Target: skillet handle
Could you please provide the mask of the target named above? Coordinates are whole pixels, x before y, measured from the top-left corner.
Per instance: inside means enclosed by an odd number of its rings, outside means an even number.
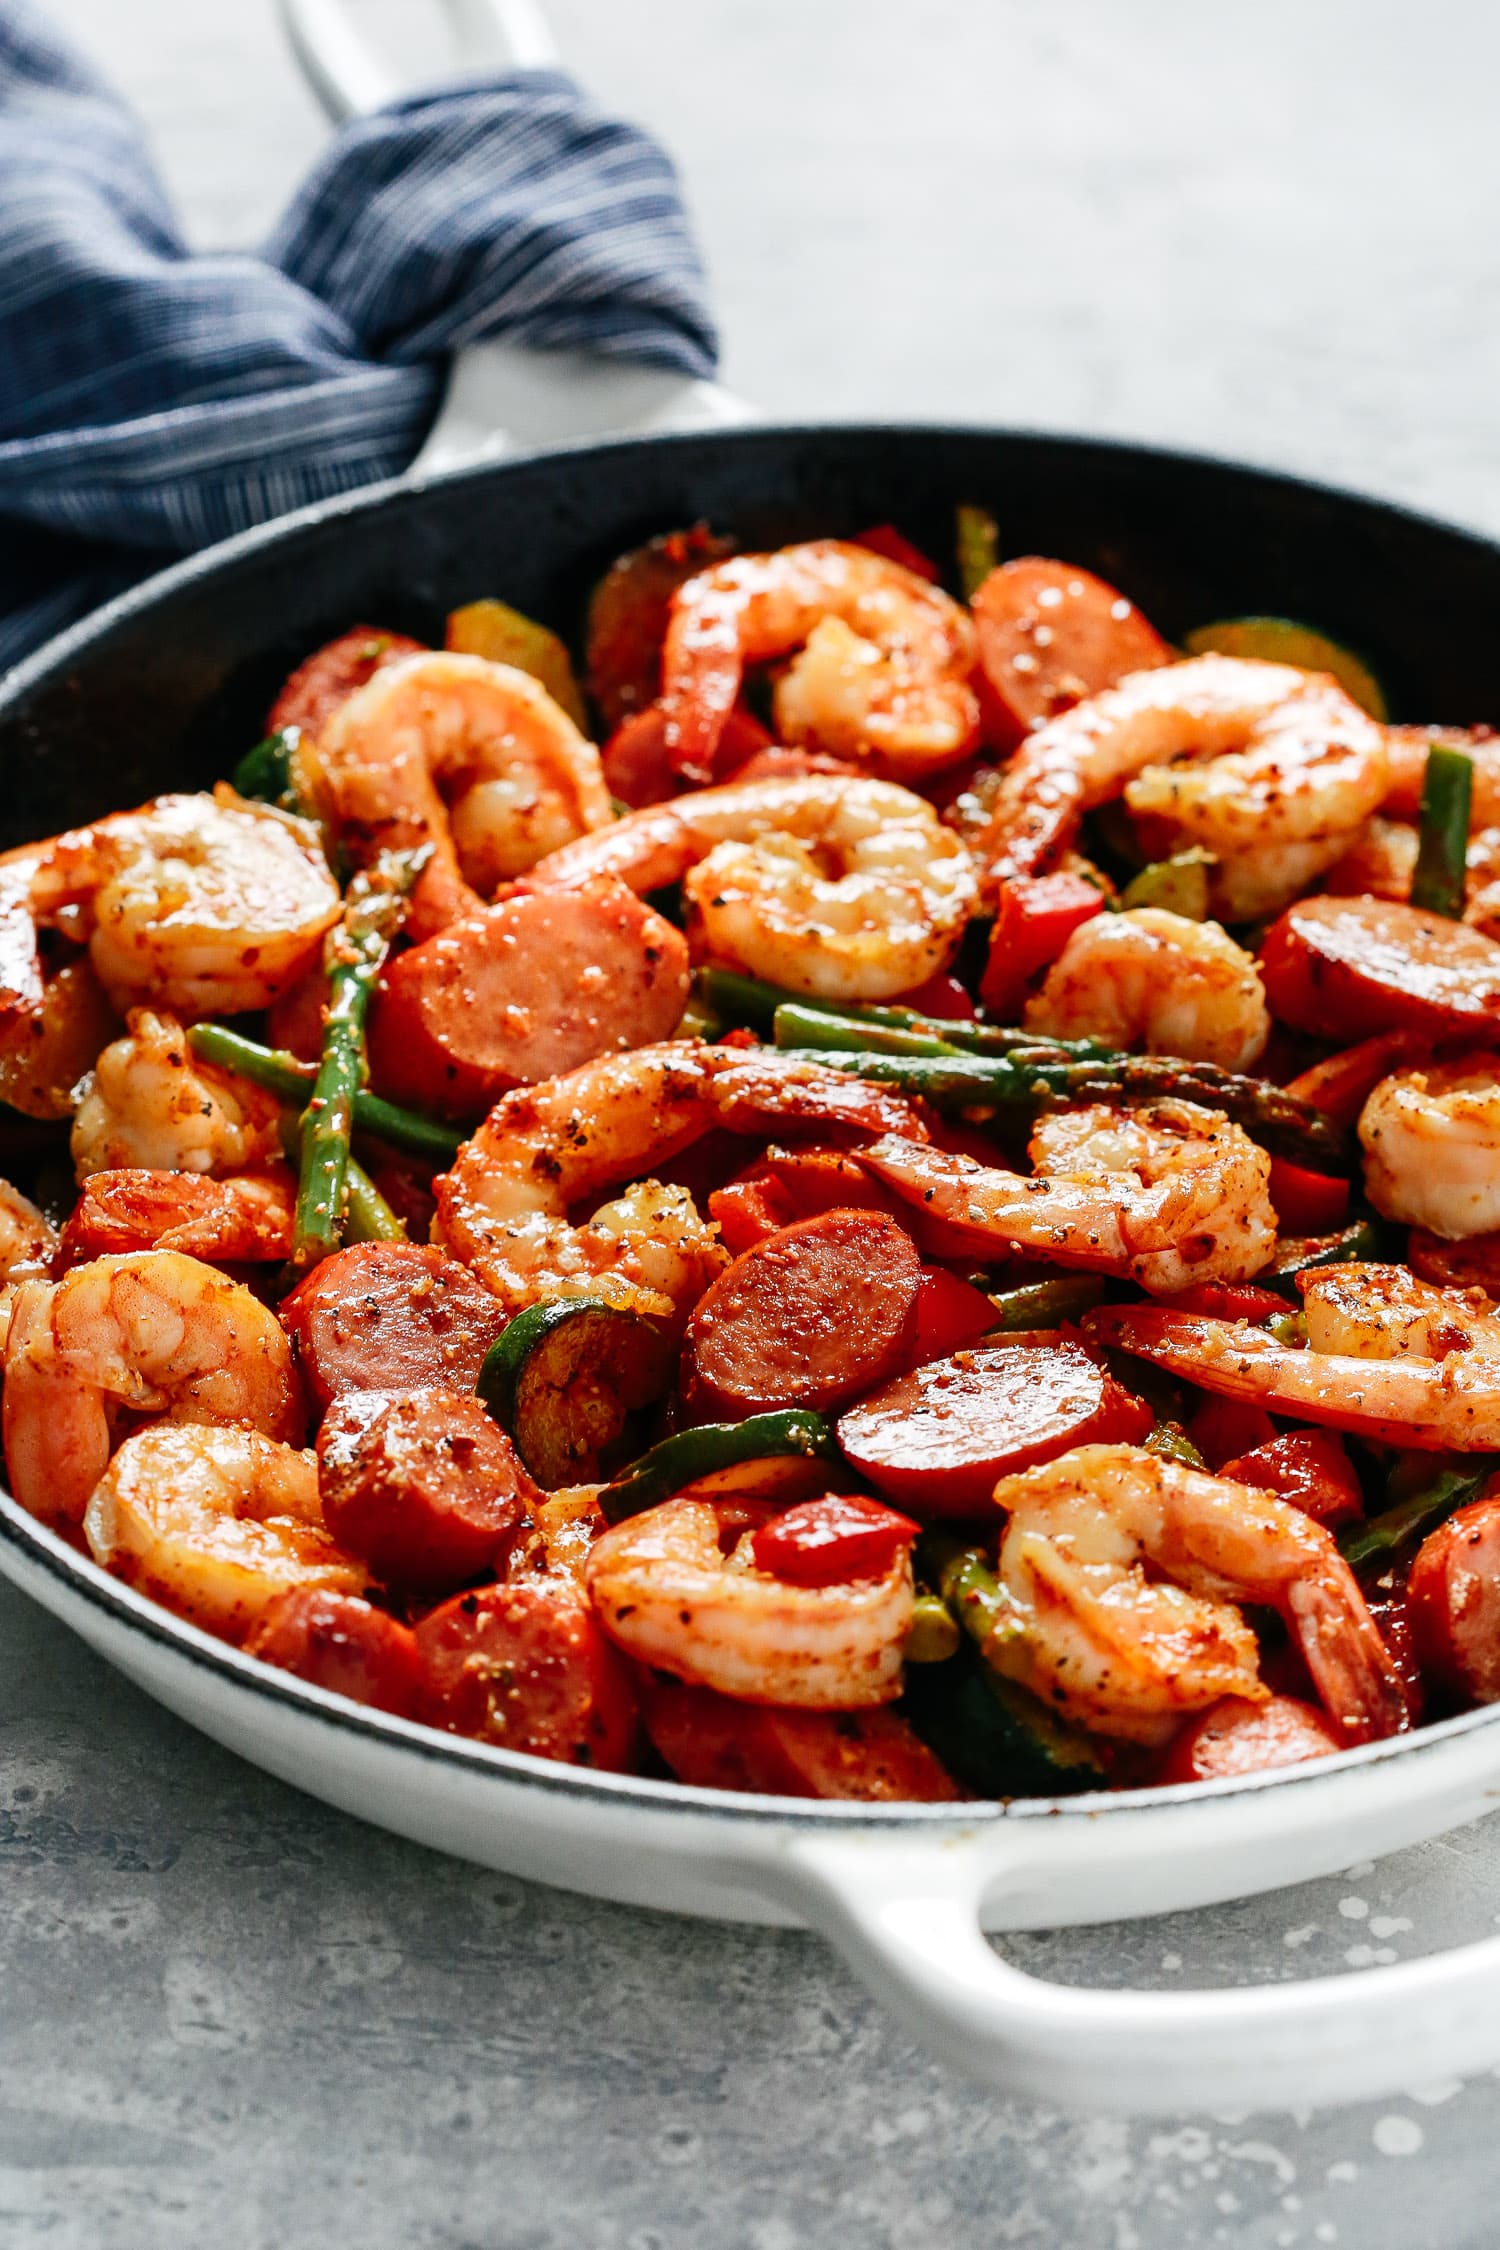
[[[665,369],[578,353],[533,351],[496,340],[465,347],[454,356],[442,408],[410,470],[422,475],[534,448],[595,437],[721,426],[753,420],[755,411],[715,383]],[[283,29],[304,78],[330,120],[339,124],[397,98],[402,86],[367,37],[345,0],[276,0]],[[452,75],[467,69],[544,67],[557,62],[556,46],[536,0],[442,0]]]
[[[1486,2069],[1500,2061],[1500,1937],[1398,1965],[1295,1983],[1198,1991],[1083,1988],[1053,1984],[1015,1967],[994,1950],[980,1927],[981,1901],[996,1892],[996,1854],[971,1837],[908,1845],[888,1833],[883,1838],[798,1837],[788,1845],[772,1888],[833,1942],[871,1990],[943,2059],[1012,2096],[1078,2111],[1137,2115],[1331,2106],[1394,2094],[1411,2086]]]

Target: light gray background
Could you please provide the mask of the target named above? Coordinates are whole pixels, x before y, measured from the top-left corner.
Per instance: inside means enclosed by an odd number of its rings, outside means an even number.
[[[301,2250],[304,2245],[451,2250],[906,2250],[1003,2244],[1118,2250],[1205,2245],[1490,2250],[1500,2232],[1500,2085],[1437,2086],[1339,2117],[1084,2124],[994,2102],[915,2052],[815,1940],[680,1923],[539,1891],[430,1856],[338,1817],[243,1767],[155,1710],[12,1592],[0,1590],[0,2240],[8,2250]],[[1267,0],[1237,11],[1189,0],[924,0],[560,0],[550,10],[569,61],[605,96],[661,130],[680,156],[706,243],[726,332],[726,379],[774,412],[977,417],[1138,434],[1309,468],[1500,528],[1495,92],[1500,16],[1465,0]],[[267,0],[52,0],[146,111],[198,242],[254,240],[324,135],[281,50]],[[1492,1826],[1273,1901],[1085,1936],[1022,1941],[1017,1952],[1067,1978],[1171,1982],[1301,1974],[1426,1951],[1500,1922],[1500,1837]],[[382,30],[422,52],[423,0],[383,0]]]

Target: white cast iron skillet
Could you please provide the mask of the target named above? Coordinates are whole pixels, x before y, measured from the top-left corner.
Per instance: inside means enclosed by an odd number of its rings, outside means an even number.
[[[1240,1783],[996,1805],[875,1809],[723,1794],[563,1767],[427,1732],[262,1667],[122,1587],[0,1495],[0,1570],[159,1701],[251,1761],[362,1818],[501,1870],[636,1904],[714,1917],[804,1922],[823,1931],[879,1995],[941,2054],[997,2087],[1054,2104],[1135,2112],[1293,2107],[1365,2098],[1500,2062],[1500,1936],[1440,1957],[1296,1985],[1170,1994],[1051,1986],[1007,1964],[980,1933],[1113,1920],[1193,1907],[1328,1874],[1478,1817],[1500,1798],[1500,1711],[1473,1713],[1408,1737]],[[979,430],[718,428],[743,412],[710,384],[485,346],[462,357],[419,471],[398,485],[308,511],[173,568],[62,638],[0,684],[0,849],[174,787],[207,786],[251,743],[280,678],[323,637],[363,620],[439,639],[445,610],[489,592],[573,633],[590,583],[615,554],[649,533],[707,516],[755,546],[893,521],[936,556],[949,552],[954,501],[977,500],[998,515],[1006,551],[1060,553],[1120,583],[1170,637],[1214,616],[1270,611],[1305,618],[1366,651],[1406,718],[1458,722],[1500,717],[1500,546],[1349,494],[1199,458],[1061,438]],[[340,104],[359,107],[332,0],[282,0]],[[497,461],[507,449],[614,428],[654,434]],[[454,15],[513,14],[523,0],[448,0]],[[487,465],[432,475],[479,452]]]

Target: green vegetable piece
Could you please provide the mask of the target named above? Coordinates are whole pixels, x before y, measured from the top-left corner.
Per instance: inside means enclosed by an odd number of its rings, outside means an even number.
[[[317,1068],[285,1050],[272,1050],[222,1025],[201,1023],[188,1028],[188,1046],[201,1059],[262,1086],[288,1102],[303,1105],[314,1082]],[[360,1132],[440,1161],[452,1161],[465,1137],[454,1128],[392,1104],[362,1088],[353,1096],[353,1123]]]
[[[935,1594],[917,1593],[904,1652],[905,1662],[915,1664],[931,1664],[944,1662],[958,1652],[962,1638],[959,1626],[946,1604]]]
[[[1161,1457],[1201,1470],[1206,1468],[1206,1462],[1181,1425],[1171,1421],[1161,1421],[1156,1424],[1144,1442],[1145,1449]]]
[[[1474,762],[1467,753],[1435,741],[1428,750],[1419,820],[1419,851],[1410,894],[1412,905],[1454,920],[1462,920],[1466,901],[1466,872]]]
[[[488,1351],[478,1378],[477,1396],[510,1436],[531,1476],[546,1490],[596,1481],[620,1458],[621,1447],[629,1442],[630,1416],[660,1397],[670,1383],[674,1354],[664,1329],[646,1318],[596,1300],[580,1297],[533,1304],[512,1319]]]
[[[1378,1261],[1386,1257],[1389,1246],[1378,1223],[1364,1218],[1327,1237],[1290,1238],[1280,1243],[1270,1266],[1255,1276],[1256,1285],[1276,1290],[1297,1300],[1296,1278],[1297,1274],[1344,1263]]]
[[[1265,1324],[1268,1332],[1280,1343],[1291,1348],[1301,1348],[1308,1344],[1308,1332],[1305,1315],[1299,1310],[1272,1316]]]
[[[243,756],[233,770],[232,786],[241,797],[271,803],[291,812],[301,812],[303,808],[293,783],[293,760],[302,732],[297,726],[278,730],[257,744]]]
[[[1006,1333],[1051,1329],[1076,1320],[1100,1302],[1105,1292],[1105,1282],[1097,1276],[1082,1274],[1055,1278],[991,1294],[996,1310],[996,1331]]]
[[[794,1007],[820,1018],[820,1022],[846,1026],[871,1026],[898,1032],[912,1032],[942,1042],[944,1049],[1001,1059],[1018,1055],[1038,1064],[1116,1059],[1117,1051],[1094,1039],[1043,1039],[1020,1028],[926,1016],[905,1007],[835,1002],[783,988],[727,970],[708,968],[698,971],[694,985],[701,1003],[726,1023],[750,1027],[763,1035],[772,1034],[779,1011]],[[832,1037],[825,1029],[814,1036]]]
[[[1461,1456],[1435,1467],[1414,1489],[1385,1511],[1360,1523],[1349,1525],[1338,1536],[1338,1543],[1347,1562],[1356,1569],[1391,1558],[1436,1527],[1472,1498],[1500,1465],[1500,1456]]]
[[[343,919],[328,946],[328,998],[324,1011],[322,1056],[301,1121],[301,1155],[292,1252],[293,1269],[303,1271],[338,1247],[343,1237],[354,1098],[365,1073],[364,1024],[379,972],[404,918],[406,898],[429,854],[425,851],[382,854],[373,869],[355,878],[347,897]]]
[[[1381,685],[1365,663],[1348,648],[1316,630],[1286,618],[1255,615],[1209,623],[1188,633],[1184,644],[1189,654],[1216,653],[1288,664],[1309,671],[1331,673],[1349,695],[1377,720],[1384,722],[1389,716],[1388,702]]]
[[[1213,1065],[1162,1057],[1124,1055],[1084,1060],[1019,1045],[1006,1055],[901,1056],[874,1051],[805,1050],[809,1058],[878,1083],[892,1084],[949,1114],[979,1107],[1028,1116],[1054,1106],[1096,1101],[1132,1104],[1179,1096],[1225,1112],[1271,1153],[1331,1174],[1347,1176],[1351,1161],[1346,1136],[1320,1112],[1268,1082],[1227,1072]]]
[[[918,1573],[936,1588],[972,1645],[953,1666],[920,1669],[908,1676],[907,1701],[914,1722],[965,1785],[993,1796],[1066,1793],[1098,1785],[1105,1774],[1099,1751],[1085,1733],[1060,1718],[1030,1692],[995,1671],[987,1659],[1010,1622],[1010,1602],[983,1553],[950,1534],[929,1531],[920,1541],[917,1556]]]
[[[640,1456],[600,1494],[600,1505],[608,1521],[618,1522],[692,1489],[701,1495],[736,1493],[791,1499],[808,1495],[826,1483],[823,1465],[841,1461],[832,1425],[821,1415],[805,1408],[759,1414],[737,1424],[709,1424],[679,1431]]]
[[[345,1237],[349,1243],[406,1240],[408,1230],[363,1167],[351,1154],[347,1163]]]
[[[1199,923],[1209,916],[1210,872],[1215,863],[1213,856],[1197,846],[1165,860],[1149,864],[1136,875],[1121,894],[1121,909],[1155,907]]]
[[[450,651],[475,655],[517,668],[536,678],[582,733],[588,734],[589,723],[584,702],[567,647],[555,633],[498,599],[481,599],[455,610],[447,620],[446,645]]]
[[[977,505],[962,503],[955,509],[955,539],[957,572],[963,600],[971,601],[979,588],[998,565],[1000,559],[998,527],[994,517]]]
[[[773,1035],[777,1046],[820,1050],[875,1051],[922,1056],[955,1055],[962,1050],[944,1039],[918,1030],[843,1020],[796,1003],[786,1003],[777,1008],[773,1021]]]

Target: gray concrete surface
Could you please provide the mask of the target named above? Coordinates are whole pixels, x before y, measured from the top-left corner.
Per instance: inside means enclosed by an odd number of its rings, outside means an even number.
[[[0,1589],[0,2242],[9,2250],[267,2250],[357,2243],[364,2250],[917,2250],[1015,2244],[1078,2250],[1490,2249],[1500,2231],[1500,2085],[1433,2086],[1340,2116],[1085,2124],[994,2101],[926,2060],[813,1939],[680,1923],[541,1891],[435,1858],[336,1816],[236,1762],[158,1712],[17,1595]],[[1325,472],[1500,528],[1495,85],[1500,19],[1468,0],[1271,0],[1239,12],[1166,0],[899,6],[895,0],[561,0],[551,10],[569,59],[602,93],[660,127],[681,155],[716,277],[731,382],[775,411],[981,416],[1163,437]],[[52,0],[145,108],[199,241],[253,240],[322,136],[279,48],[268,1]],[[1067,1979],[1175,1983],[1355,1967],[1476,1936],[1500,1920],[1500,1835],[1490,1826],[1282,1898],[1169,1921],[1017,1944],[1023,1957]],[[423,0],[385,0],[379,22],[396,44],[422,50]]]

